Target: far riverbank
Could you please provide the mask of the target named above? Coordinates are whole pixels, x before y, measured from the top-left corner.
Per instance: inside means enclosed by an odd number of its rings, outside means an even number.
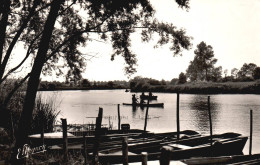
[[[243,82],[194,82],[182,84],[174,85],[166,84],[168,85],[150,85],[145,83],[143,84],[138,83],[138,84],[130,86],[132,87],[126,86],[112,86],[108,87],[100,86],[77,87],[63,86],[56,86],[55,88],[47,89],[41,89],[40,87],[39,91],[47,91],[68,90],[101,90],[122,89],[128,89],[132,92],[149,92],[147,91],[166,93],[175,93],[180,92],[178,93],[197,94],[260,94],[260,80],[255,80],[257,81]]]
[[[222,82],[224,83],[217,82],[219,83],[213,82],[196,82],[188,83],[177,85],[170,85],[150,86],[141,86],[143,87],[137,86],[132,88],[131,91],[134,92],[150,91],[157,92],[175,93],[180,92],[178,93],[195,94],[260,94],[260,80],[256,80],[258,81],[244,82]]]

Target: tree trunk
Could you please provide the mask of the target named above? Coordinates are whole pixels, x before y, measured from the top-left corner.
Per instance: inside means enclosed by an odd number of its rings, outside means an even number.
[[[0,81],[3,78],[6,67],[9,59],[11,55],[12,51],[20,36],[24,30],[27,26],[28,23],[34,14],[36,8],[40,2],[40,0],[34,0],[33,5],[33,6],[29,12],[29,13],[25,20],[23,20],[23,22],[21,26],[15,35],[13,39],[9,45],[6,53],[4,57],[3,58],[3,53],[2,55],[3,61],[1,62],[0,69]],[[6,33],[6,31],[2,31],[5,33]],[[10,12],[10,9],[9,10]]]
[[[0,67],[2,63],[3,51],[4,46],[5,42],[6,29],[8,22],[8,16],[10,9],[10,0],[3,0],[3,2],[1,2],[1,7],[0,7],[2,15],[1,13],[1,15],[2,17],[0,21]]]
[[[208,80],[208,75],[207,71],[208,73],[207,69],[208,68],[205,69],[206,73],[205,78],[207,82]]]
[[[28,134],[29,134],[31,126],[32,114],[34,107],[37,90],[38,88],[40,75],[44,64],[47,52],[49,47],[49,43],[52,35],[52,30],[53,32],[55,22],[57,18],[58,12],[64,0],[54,0],[51,5],[51,8],[46,22],[44,26],[43,34],[40,42],[38,51],[32,68],[31,75],[29,79],[27,88],[25,100],[24,104],[23,109],[19,123],[18,130],[16,138],[17,139],[13,156],[17,156],[17,149],[23,147],[23,145],[27,143]],[[12,157],[13,160],[16,159],[15,157]]]

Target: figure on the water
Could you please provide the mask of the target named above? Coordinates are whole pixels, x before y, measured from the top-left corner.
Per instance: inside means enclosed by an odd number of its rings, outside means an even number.
[[[153,96],[152,92],[150,90],[149,95],[149,97]]]
[[[132,104],[137,104],[137,99],[134,93],[132,96]]]
[[[142,105],[146,103],[142,97],[140,99],[140,104]]]

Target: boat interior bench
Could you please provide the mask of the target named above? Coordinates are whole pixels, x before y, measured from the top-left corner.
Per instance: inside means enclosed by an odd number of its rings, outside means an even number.
[[[121,124],[121,130],[124,131],[129,131],[130,129],[130,124]]]
[[[193,147],[189,146],[180,144],[170,144],[168,145],[174,148],[183,149],[190,149]]]

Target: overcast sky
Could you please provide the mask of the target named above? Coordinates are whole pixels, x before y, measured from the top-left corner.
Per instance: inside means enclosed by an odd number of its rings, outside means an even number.
[[[137,54],[138,62],[137,73],[132,76],[140,76],[158,79],[170,80],[173,78],[177,78],[180,72],[185,72],[190,62],[194,57],[194,50],[199,43],[203,41],[212,46],[216,57],[218,60],[216,66],[222,66],[223,70],[227,68],[230,75],[231,69],[235,67],[239,69],[244,63],[254,63],[260,67],[260,32],[260,0],[252,0],[248,1],[242,0],[192,0],[190,3],[190,8],[188,12],[178,7],[174,0],[151,0],[152,3],[156,10],[156,17],[160,20],[172,23],[179,28],[185,28],[188,35],[193,37],[193,49],[183,52],[183,56],[179,57],[174,57],[171,51],[166,47],[154,49],[154,43],[141,43],[139,37],[133,35],[132,42],[132,51]],[[90,47],[95,47],[93,53],[97,55],[89,62],[86,70],[83,76],[91,80],[127,80],[127,76],[124,75],[124,60],[119,56],[111,63],[109,53],[112,50],[110,45],[102,43],[97,44],[93,43]]]
[[[136,35],[132,35],[132,50],[137,56],[138,62],[137,73],[130,77],[139,76],[157,79],[171,80],[173,78],[177,78],[180,72],[185,72],[190,62],[194,57],[194,51],[197,45],[202,41],[213,47],[215,56],[218,60],[215,66],[222,66],[223,70],[228,69],[229,75],[232,68],[236,68],[240,69],[243,64],[252,62],[260,67],[260,22],[260,0],[190,0],[190,8],[188,12],[179,8],[174,0],[150,0],[156,11],[156,16],[158,20],[172,23],[178,27],[186,29],[187,35],[192,36],[193,49],[188,51],[184,50],[183,56],[172,57],[174,56],[167,46],[160,48],[153,48],[155,42],[143,43],[140,40],[140,36]],[[124,60],[118,55],[114,61],[110,61],[110,57],[112,49],[109,43],[92,42],[83,50],[89,54],[95,55],[95,57],[88,61],[86,70],[83,74],[83,77],[93,81],[124,80],[128,80],[128,78],[124,73]],[[56,80],[55,76],[46,78],[49,80]]]

